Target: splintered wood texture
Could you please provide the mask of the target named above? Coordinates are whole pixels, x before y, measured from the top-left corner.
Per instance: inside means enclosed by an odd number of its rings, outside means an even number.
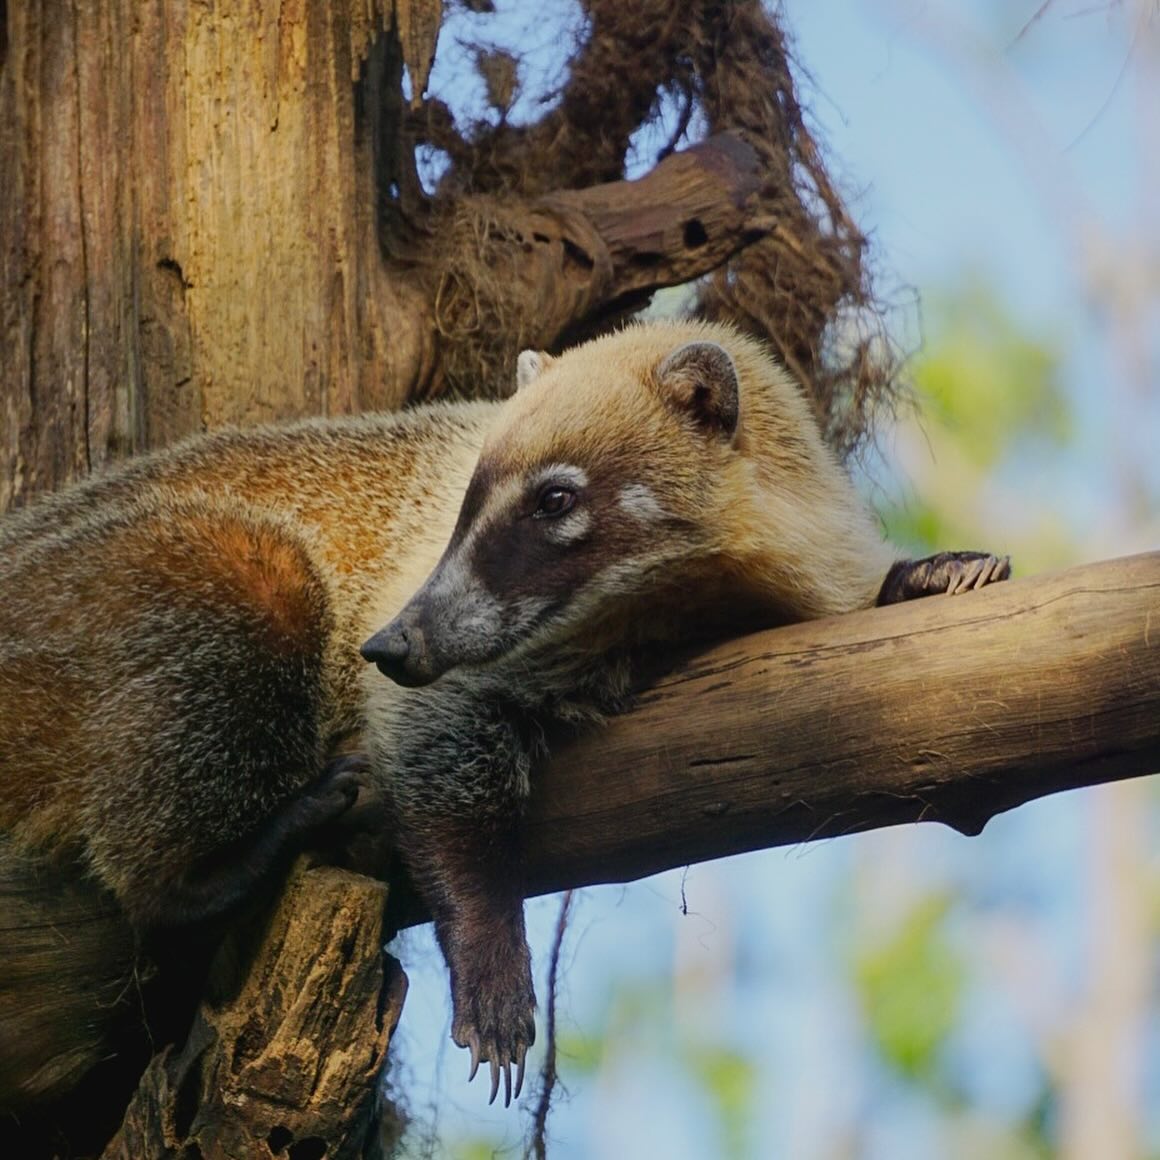
[[[397,963],[382,954],[385,885],[338,869],[300,867],[293,876],[267,929],[250,932],[253,946],[228,945],[216,960],[209,987],[185,1046],[156,1056],[141,1081],[121,1129],[104,1153],[107,1158],[196,1157],[208,1160],[270,1155],[360,1156],[374,1127],[373,1109],[381,1064],[401,1009],[407,981]]]
[[[418,357],[403,309],[387,333],[383,321],[403,299],[386,281],[374,236],[369,144],[356,134],[353,80],[372,44],[382,52],[391,8],[373,0],[351,0],[350,6],[314,0],[277,4],[248,0],[212,5],[131,0],[84,3],[32,0],[7,6],[8,40],[0,90],[0,511],[25,494],[57,485],[107,460],[211,426],[397,404],[405,397],[381,386],[407,380]]]
[[[643,693],[635,710],[556,753],[533,795],[529,840],[533,891],[637,878],[659,870],[730,854],[912,821],[940,821],[971,835],[993,815],[1039,796],[1064,789],[1160,771],[1160,552],[1000,584],[969,595],[932,598],[774,630],[716,647]]]

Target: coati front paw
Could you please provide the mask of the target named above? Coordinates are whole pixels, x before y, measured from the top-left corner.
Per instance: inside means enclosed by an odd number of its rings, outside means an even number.
[[[360,754],[338,757],[330,762],[316,779],[306,785],[284,803],[265,823],[265,830],[256,841],[256,847],[293,852],[314,841],[320,832],[351,811],[365,783],[363,775],[368,767],[367,759]]]
[[[283,848],[300,848],[317,833],[350,812],[365,784],[363,775],[367,768],[366,757],[357,754],[338,758],[329,763],[323,773],[296,793],[267,822],[266,842]]]
[[[297,800],[303,811],[304,825],[320,826],[335,819],[349,810],[355,803],[361,789],[366,785],[366,776],[369,770],[369,760],[362,754],[356,753],[338,757],[331,761],[320,776],[301,791]],[[304,821],[308,815],[313,822]]]
[[[1011,573],[1009,557],[969,551],[954,552],[948,551],[918,560],[898,562],[889,570],[879,593],[878,604],[883,605],[932,595],[947,594],[954,595],[1008,579]]]
[[[452,1036],[455,1043],[471,1051],[470,1082],[484,1059],[490,1063],[491,1085],[489,1103],[494,1102],[498,1093],[501,1072],[504,1079],[504,1105],[510,1107],[511,1100],[519,1097],[523,1084],[527,1051],[535,1040],[535,999],[530,974],[530,965],[526,961],[513,979],[500,979],[500,972],[493,970],[487,975],[479,971],[472,972],[472,977],[453,981],[453,1015]],[[512,1066],[516,1069],[514,1091],[512,1079]]]
[[[171,927],[215,920],[244,902],[280,864],[305,844],[306,838],[351,809],[358,795],[365,761],[359,757],[338,759],[330,764],[321,776],[287,800],[253,832],[218,849],[180,872],[158,889],[156,881],[118,895],[133,923],[144,929]]]

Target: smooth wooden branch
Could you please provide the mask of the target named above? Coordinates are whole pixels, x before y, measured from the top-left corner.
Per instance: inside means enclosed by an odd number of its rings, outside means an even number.
[[[796,843],[904,822],[938,821],[975,835],[993,815],[1047,793],[1160,771],[1160,552],[1009,582],[963,596],[933,598],[760,633],[711,650],[643,693],[635,710],[556,753],[535,792],[529,828],[531,892],[634,879],[660,870],[759,848]]]

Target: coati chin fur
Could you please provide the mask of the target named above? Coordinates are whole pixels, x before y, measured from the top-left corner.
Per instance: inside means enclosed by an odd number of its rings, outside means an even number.
[[[454,1040],[491,1065],[492,1090],[518,1088],[534,1030],[534,1000],[522,913],[519,823],[548,721],[593,719],[624,704],[636,650],[662,642],[832,614],[1005,578],[1007,561],[972,552],[899,563],[820,435],[807,400],[761,346],[726,327],[686,322],[631,327],[555,357],[524,352],[517,393],[505,403],[434,404],[403,413],[216,433],[140,459],[35,504],[0,524],[0,828],[23,855],[77,868],[112,893],[131,924],[144,932],[199,922],[242,901],[308,832],[345,811],[357,788],[357,776],[327,764],[338,739],[359,733],[390,806],[397,847],[431,910],[451,974]],[[0,1051],[0,1108],[53,1095],[53,1088]]]

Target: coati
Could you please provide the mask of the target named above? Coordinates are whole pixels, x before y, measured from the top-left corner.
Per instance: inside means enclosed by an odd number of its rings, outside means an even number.
[[[52,867],[76,866],[111,893],[136,931],[181,927],[230,909],[268,875],[305,833],[344,812],[357,789],[358,773],[328,760],[337,738],[362,734],[371,773],[390,803],[394,840],[431,912],[450,971],[454,1041],[490,1064],[492,1092],[518,1093],[534,1028],[534,997],[522,914],[520,819],[548,722],[591,720],[624,704],[635,654],[653,644],[830,614],[1005,579],[1008,562],[982,553],[947,553],[919,562],[898,562],[822,439],[804,395],[758,344],[723,326],[684,322],[633,326],[555,357],[525,351],[519,361],[519,390],[505,403],[434,404],[403,413],[212,434],[137,460],[35,504],[0,524],[0,822],[6,843]],[[32,1069],[0,1025],[0,1108],[53,1094],[53,1060]]]

